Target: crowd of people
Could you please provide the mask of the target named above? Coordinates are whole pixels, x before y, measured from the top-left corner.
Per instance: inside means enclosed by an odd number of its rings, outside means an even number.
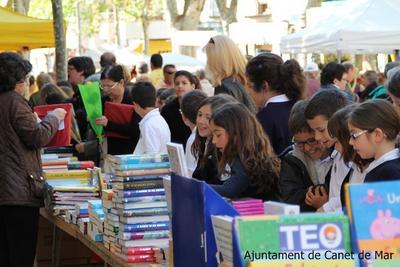
[[[56,109],[39,122],[32,110],[33,106],[60,103],[72,103],[80,139],[73,136],[72,144],[79,159],[95,161],[97,165],[102,166],[106,155],[166,152],[166,143],[170,141],[184,145],[189,175],[210,184],[221,196],[234,199],[249,197],[300,205],[301,211],[321,212],[340,211],[344,204],[344,184],[400,179],[400,155],[397,145],[397,137],[400,130],[400,68],[398,62],[388,63],[382,76],[374,71],[367,71],[357,78],[354,65],[349,62],[341,63],[329,62],[320,70],[317,64],[311,62],[303,70],[295,59],[284,61],[278,54],[264,53],[247,59],[232,40],[221,35],[211,38],[204,48],[207,58],[207,69],[192,73],[170,64],[164,65],[161,54],[151,55],[150,68],[143,62],[131,70],[117,63],[113,53],[104,53],[100,60],[101,70],[97,73],[90,57],[75,57],[68,60],[68,81],[55,81],[51,74],[41,73],[35,80],[30,76],[31,64],[14,53],[0,52],[0,113],[1,121],[0,206],[0,265],[5,266],[14,261],[33,261],[34,248],[23,250],[30,256],[23,259],[16,257],[21,251],[15,234],[35,242],[37,233],[38,209],[41,205],[40,189],[43,182],[39,151],[52,138],[66,111]],[[105,133],[116,132],[122,137],[107,137],[105,142],[100,143],[87,119],[87,114],[77,85],[99,81],[103,106],[107,102],[132,105],[135,111],[129,123],[120,125],[104,115],[95,119],[95,124],[103,127]],[[35,82],[38,90],[33,89]]]

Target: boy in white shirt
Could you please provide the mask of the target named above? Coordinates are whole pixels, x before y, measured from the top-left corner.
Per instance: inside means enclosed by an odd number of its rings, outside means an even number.
[[[159,109],[155,107],[156,99],[156,88],[149,82],[139,82],[134,84],[131,90],[131,95],[134,107],[138,115],[142,117],[142,119],[139,123],[140,133],[140,138],[133,154],[160,153],[167,153],[166,143],[170,142],[171,136],[169,127],[164,118],[160,114]]]

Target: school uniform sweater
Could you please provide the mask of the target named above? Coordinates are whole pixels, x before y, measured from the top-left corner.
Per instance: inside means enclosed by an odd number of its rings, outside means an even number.
[[[262,193],[258,192],[258,188],[252,184],[249,176],[244,167],[238,158],[235,159],[230,167],[231,169],[231,175],[223,184],[219,185],[211,185],[214,190],[218,192],[221,196],[233,199],[242,198],[254,198],[266,200],[279,200],[280,196],[279,191],[277,184],[277,178],[272,177],[268,177],[268,179],[273,179],[274,181],[273,185],[269,193]]]
[[[278,155],[286,149],[291,143],[292,135],[289,130],[288,123],[290,112],[292,108],[293,104],[285,95],[277,95],[279,96],[272,97],[266,104],[264,108],[260,110],[257,114],[257,118],[266,133],[267,134],[276,154]]]
[[[400,158],[399,149],[395,149],[390,151],[382,156],[378,159],[373,161],[369,166],[366,171],[367,173],[364,182],[374,182],[383,181],[396,180],[400,180]]]

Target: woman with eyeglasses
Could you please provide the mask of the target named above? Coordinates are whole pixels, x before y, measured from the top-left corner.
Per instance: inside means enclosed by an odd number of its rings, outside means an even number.
[[[373,158],[374,159],[365,170],[366,174],[364,182],[372,182],[390,180],[400,180],[400,152],[396,145],[396,139],[400,131],[400,117],[393,106],[387,100],[371,100],[363,103],[356,107],[349,115],[348,125],[350,133],[349,142],[358,155],[363,159]]]
[[[0,266],[33,266],[36,251],[39,217],[39,208],[44,206],[43,199],[44,186],[45,182],[42,172],[42,165],[40,153],[40,149],[51,141],[57,131],[59,124],[65,117],[66,111],[59,108],[52,111],[40,122],[33,112],[27,101],[22,95],[28,88],[27,74],[32,70],[32,65],[18,54],[4,51],[0,56],[0,153],[1,157],[0,164]]]
[[[129,154],[133,153],[140,136],[139,124],[140,118],[134,111],[130,123],[124,124],[117,123],[111,120],[104,115],[95,120],[96,124],[104,126],[104,130],[106,134],[112,132],[118,134],[123,137],[115,137],[107,136],[107,154],[114,155],[125,154]],[[127,88],[127,81],[125,67],[121,65],[107,66],[101,74],[100,82],[100,86],[104,94],[103,103],[109,101],[114,103],[132,105],[132,99]]]
[[[279,187],[282,195],[282,200],[287,203],[299,205],[301,212],[316,211],[316,208],[310,205],[305,202],[306,194],[309,189],[316,190],[323,190],[320,184],[324,184],[326,177],[332,164],[329,155],[329,150],[324,147],[322,143],[316,140],[314,131],[308,126],[304,112],[308,102],[306,101],[298,101],[293,107],[290,115],[288,124],[290,130],[293,134],[292,145],[280,155],[281,161],[281,169],[279,181]]]
[[[218,35],[211,38],[204,48],[207,58],[207,62],[206,71],[210,74],[212,82],[215,88],[214,91],[214,95],[224,93],[230,95],[243,104],[251,111],[255,114],[256,110],[253,101],[246,90],[247,82],[245,73],[245,69],[247,61],[236,44],[228,36]]]

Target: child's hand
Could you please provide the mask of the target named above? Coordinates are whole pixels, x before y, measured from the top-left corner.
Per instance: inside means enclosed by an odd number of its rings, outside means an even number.
[[[97,118],[94,120],[95,124],[104,126],[105,127],[107,126],[108,122],[108,120],[106,116],[102,116],[98,118]]]
[[[324,186],[317,186],[314,191],[316,191],[313,193],[312,187],[309,188],[307,193],[306,194],[305,203],[310,206],[315,207],[313,208],[318,209],[324,205],[328,200],[328,194],[325,189]]]

